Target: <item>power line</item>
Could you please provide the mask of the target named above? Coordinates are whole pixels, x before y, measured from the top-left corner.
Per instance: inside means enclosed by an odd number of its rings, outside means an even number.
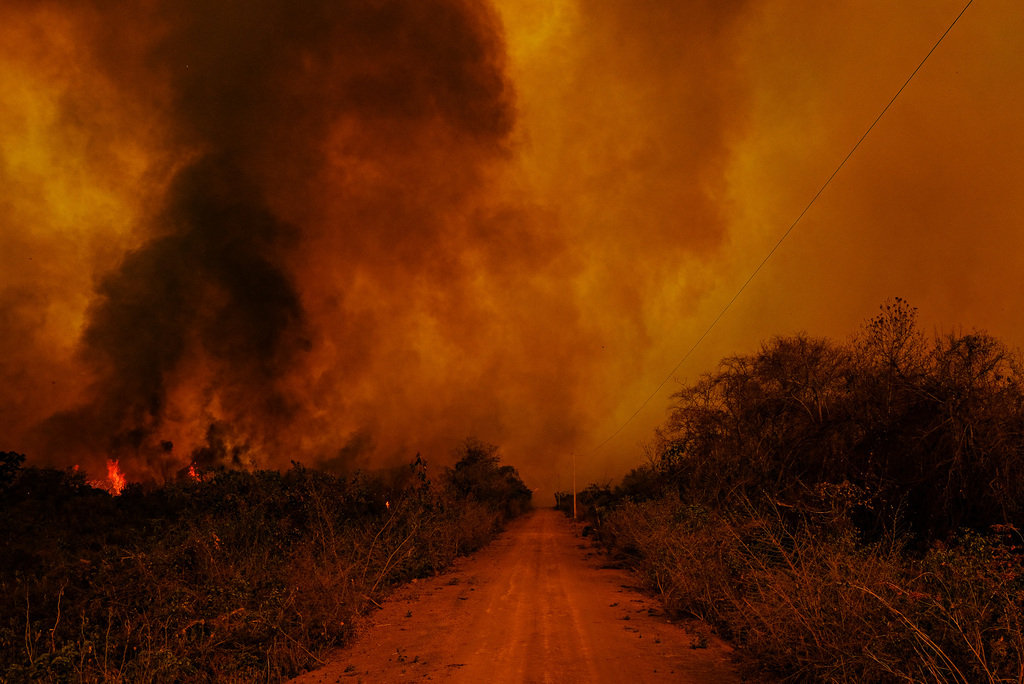
[[[806,214],[886,113],[971,5],[974,0],[969,0],[949,26],[939,38],[914,70],[850,150],[797,217],[705,331],[693,344],[680,361],[642,404],[638,407],[634,413],[603,441],[591,450],[579,455],[584,457],[596,452],[611,441],[616,436],[648,405],[687,360],[729,310]]]

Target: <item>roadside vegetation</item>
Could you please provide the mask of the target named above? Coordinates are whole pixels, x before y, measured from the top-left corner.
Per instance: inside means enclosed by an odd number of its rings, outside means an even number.
[[[311,470],[296,463],[286,472],[219,470],[162,486],[129,484],[118,497],[88,485],[83,475],[71,470],[25,468],[21,454],[0,452],[0,680],[7,682],[277,682],[320,664],[328,651],[350,636],[354,617],[373,609],[394,585],[443,570],[457,557],[485,545],[504,523],[529,507],[531,493],[511,466],[501,466],[497,447],[468,439],[455,452],[455,464],[431,483],[421,459],[397,471],[341,477]]]
[[[649,446],[648,463],[631,471],[616,488],[592,485],[578,497],[603,542],[624,556],[675,613],[703,617],[741,648],[762,672],[791,682],[942,682],[968,684],[1024,681],[1024,538],[1024,380],[1018,355],[984,332],[925,335],[918,328],[915,310],[899,299],[890,301],[847,343],[799,335],[774,338],[753,354],[731,357],[677,394],[668,419]]]

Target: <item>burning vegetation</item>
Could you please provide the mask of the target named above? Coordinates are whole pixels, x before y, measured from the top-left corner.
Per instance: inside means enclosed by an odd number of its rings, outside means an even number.
[[[22,455],[0,452],[0,677],[11,684],[35,682],[277,682],[314,665],[350,634],[355,616],[372,609],[395,583],[437,572],[485,543],[505,522],[528,508],[532,494],[512,467],[501,465],[498,448],[470,439],[453,452],[454,465],[430,476],[423,460],[386,472],[340,477],[294,465],[286,472],[217,469],[160,486],[126,483],[112,462],[111,481],[92,487],[81,471],[22,467]]]
[[[107,476],[106,480],[87,480],[87,483],[92,486],[106,491],[115,496],[120,495],[127,485],[127,479],[119,467],[117,460],[112,459],[107,461]]]

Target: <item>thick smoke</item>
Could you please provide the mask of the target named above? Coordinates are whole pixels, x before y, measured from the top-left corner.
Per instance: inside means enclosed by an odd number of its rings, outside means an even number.
[[[12,1],[0,7],[0,439],[38,461],[96,467],[117,456],[131,477],[171,477],[188,463],[285,466],[291,458],[338,470],[410,461],[418,451],[434,464],[467,435],[499,445],[535,486],[570,486],[570,459],[599,443],[636,410],[727,303],[963,6],[951,1],[882,2],[578,0],[379,0],[115,3],[98,0]],[[777,253],[677,375],[691,379],[724,355],[752,350],[765,337],[797,331],[844,337],[894,295],[918,307],[925,325],[983,327],[1017,345],[1024,336],[1016,305],[1022,256],[1024,56],[1019,38],[1024,6],[1012,0],[974,4]],[[671,381],[630,426],[600,451],[579,459],[580,481],[607,480],[636,464],[676,385]]]
[[[170,205],[162,218],[168,233],[127,254],[119,269],[101,279],[82,341],[82,355],[98,377],[89,406],[54,416],[42,428],[63,452],[106,453],[116,458],[144,457],[152,470],[163,466],[172,444],[162,432],[171,382],[188,354],[202,354],[214,366],[217,395],[229,413],[257,414],[272,427],[284,422],[296,407],[276,388],[276,379],[289,370],[308,343],[304,337],[305,320],[298,294],[276,258],[296,236],[266,208],[257,189],[250,187],[242,170],[222,158],[205,156],[180,171],[170,188]]]
[[[375,186],[368,214],[327,218],[303,205],[326,202],[349,191],[352,183],[323,187],[338,126],[354,128],[341,145],[369,144],[372,158],[383,145],[390,156],[434,154],[427,167],[447,156],[429,136],[446,137],[462,150],[451,162],[465,175],[499,152],[512,124],[511,95],[500,68],[502,49],[494,17],[469,3],[440,0],[433,2],[239,2],[233,3],[169,2],[128,10],[111,3],[57,3],[52,8],[78,20],[77,32],[100,75],[118,91],[163,109],[164,140],[175,166],[158,210],[141,216],[140,245],[128,251],[114,271],[99,273],[78,353],[93,378],[82,405],[53,415],[36,430],[47,453],[62,461],[120,457],[132,474],[164,476],[179,469],[182,459],[237,462],[269,446],[292,448],[287,428],[314,410],[307,397],[286,382],[306,364],[314,334],[299,287],[315,288],[292,271],[318,232],[342,234],[342,244],[326,244],[333,270],[352,271],[348,245],[370,242],[390,251],[397,242],[437,241],[437,208],[417,206],[422,215],[406,215],[407,196],[422,193],[430,168],[418,168],[385,198]],[[472,191],[472,179],[454,179],[450,194]],[[344,383],[352,369],[341,367],[337,378]],[[328,297],[345,297],[343,287]],[[359,321],[341,321],[343,330]]]

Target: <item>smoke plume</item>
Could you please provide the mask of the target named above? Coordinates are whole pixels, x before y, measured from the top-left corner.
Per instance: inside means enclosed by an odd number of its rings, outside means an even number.
[[[22,451],[36,461],[101,471],[106,458],[118,458],[130,479],[172,477],[190,464],[279,467],[293,460],[336,470],[410,462],[417,452],[437,464],[467,435],[497,444],[534,486],[568,488],[574,452],[581,482],[610,479],[636,464],[676,385],[670,381],[626,428],[598,452],[588,453],[630,417],[700,337],[962,8],[946,1],[813,3],[800,0],[658,1],[507,0],[153,1],[129,6],[103,0],[15,0],[0,7],[0,447]],[[894,295],[919,308],[925,325],[982,327],[1017,345],[1024,335],[1015,307],[1024,255],[1021,243],[1024,76],[1020,3],[998,0],[972,6],[776,254],[677,375],[692,379],[723,355],[751,350],[764,337],[798,331],[844,337]]]

